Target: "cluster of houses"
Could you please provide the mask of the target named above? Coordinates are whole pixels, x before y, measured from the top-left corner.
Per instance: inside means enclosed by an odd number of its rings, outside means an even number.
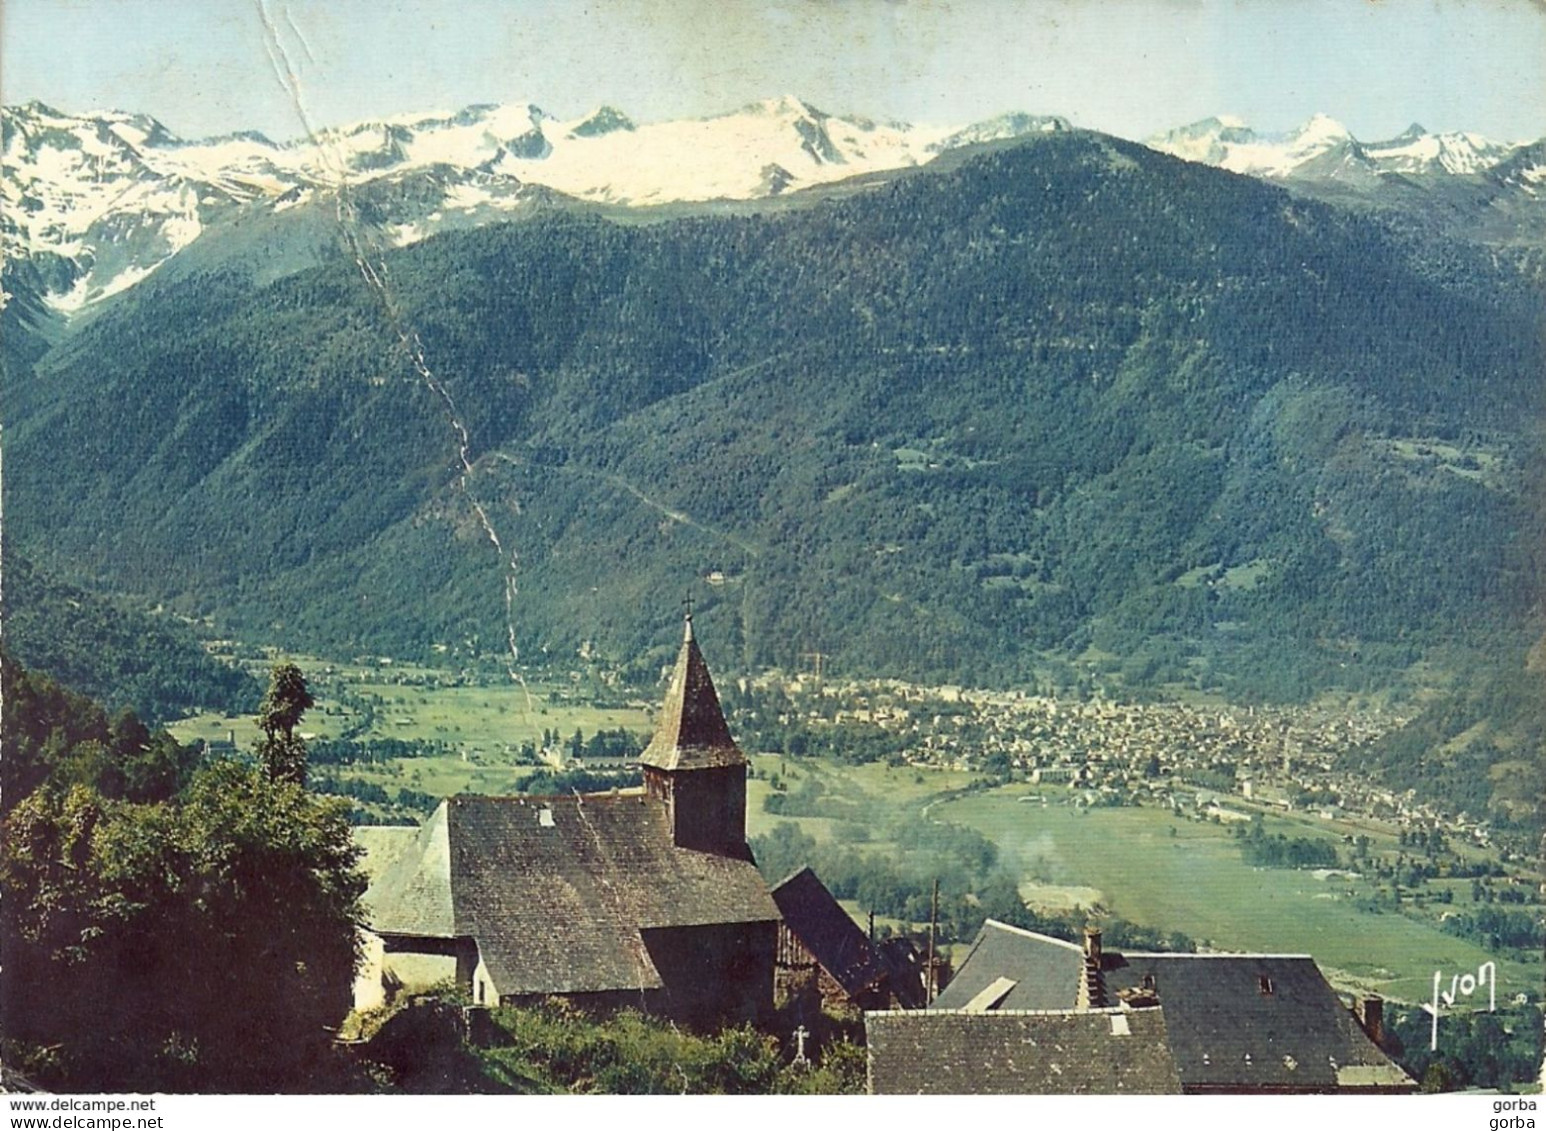
[[[1311,812],[1323,818],[1374,818],[1406,830],[1441,829],[1448,837],[1488,848],[1494,839],[1488,818],[1384,787],[1363,769],[1362,749],[1407,720],[1388,711],[1289,707],[1196,706],[1177,702],[1127,703],[945,687],[928,688],[895,680],[812,683],[802,680],[788,685],[804,708],[800,716],[807,724],[866,722],[909,738],[909,762],[966,770],[980,769],[988,759],[1001,755],[1035,783],[1073,786],[1089,804],[1178,804],[1177,782],[1219,782],[1221,772],[1234,780],[1231,790],[1262,807]]]
[[[945,687],[929,688],[894,680],[829,682],[817,687],[798,682],[789,686],[814,708],[807,712],[808,721],[868,721],[889,730],[908,730],[918,738],[917,747],[946,761],[1002,752],[1029,764],[1053,761],[1082,762],[1093,756],[1119,764],[1141,763],[1152,755],[1177,768],[1199,768],[1224,762],[1312,775],[1332,769],[1339,752],[1358,749],[1405,720],[1383,711],[1328,710],[1312,706],[1278,707],[1195,706],[1180,702],[1133,703]],[[958,740],[952,731],[972,730],[970,743]]]
[[[643,788],[551,797],[448,798],[419,828],[359,828],[368,873],[366,959],[355,987],[357,1008],[377,1007],[396,995],[452,980],[477,1008],[564,998],[584,1009],[630,1006],[697,1027],[739,1022],[796,1027],[836,1010],[863,1017],[873,1093],[1365,1092],[1413,1090],[1413,1081],[1383,1053],[1379,999],[1344,1007],[1309,956],[1125,954],[1104,950],[1093,928],[1081,946],[988,921],[949,983],[940,986],[939,963],[904,939],[877,940],[857,926],[808,867],[770,889],[756,869],[745,836],[747,760],[731,735],[688,616],[684,638],[653,739],[641,757]]]
[[[1384,1052],[1383,1004],[1377,996],[1360,999],[1353,1010],[1343,1005],[1309,955],[1112,952],[1103,948],[1099,929],[1086,929],[1083,946],[987,920],[952,980],[926,1010],[867,1013],[871,1091],[896,1094],[1181,1093],[1386,1093],[1414,1091],[1414,1081]]]

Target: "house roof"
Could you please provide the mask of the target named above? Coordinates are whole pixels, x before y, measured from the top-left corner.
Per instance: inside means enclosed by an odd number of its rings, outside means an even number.
[[[641,757],[641,764],[665,770],[691,770],[744,765],[748,762],[730,734],[707,666],[694,638],[690,613],[685,620],[684,638],[653,738]]]
[[[1166,1014],[1171,1049],[1187,1088],[1241,1090],[1327,1090],[1355,1087],[1410,1087],[1413,1081],[1367,1037],[1309,956],[1106,953],[1103,965],[1108,994],[1142,986],[1147,976]]]
[[[1126,990],[1152,990],[1163,1009],[1168,1040],[1181,1078],[1189,1090],[1327,1091],[1357,1087],[1410,1088],[1413,1081],[1370,1040],[1324,978],[1312,957],[1302,955],[1124,953],[1108,950],[1103,955],[1102,974],[1108,1001]],[[1084,964],[1082,947],[988,919],[955,976],[931,1006],[931,1011],[1046,1009],[1073,1009]]]
[[[1013,983],[1006,991],[995,995],[999,1010],[1062,1010],[1075,1008],[1079,980],[1083,967],[1083,949],[1075,944],[987,919],[952,979],[941,991],[930,1008],[939,1011],[963,1010],[1000,979]]]
[[[824,970],[849,994],[857,993],[871,984],[884,970],[879,956],[867,937],[809,867],[804,867],[773,888],[772,897],[790,931],[804,944]]]
[[[391,866],[415,841],[420,828],[415,825],[379,826],[356,826],[352,828],[352,837],[356,845],[364,851],[358,866],[368,879],[373,880],[387,871]]]
[[[378,932],[452,939],[456,934],[451,886],[450,849],[447,812],[449,803],[444,801],[418,828],[412,846],[397,846],[394,860],[378,875],[374,875],[362,899],[368,925]]]
[[[780,916],[755,867],[747,861],[675,846],[665,804],[640,792],[554,797],[455,797],[444,802],[421,828],[414,844],[371,887],[365,897],[372,929],[385,934],[473,938],[499,994],[567,993],[656,988],[663,984],[643,942],[647,929],[776,920]]]
[[[1182,1084],[1166,1038],[1166,1020],[1162,1008],[1134,1010],[1060,1011],[1024,1011],[969,1013],[918,1011],[865,1014],[870,1092],[880,1094],[1178,1094]]]

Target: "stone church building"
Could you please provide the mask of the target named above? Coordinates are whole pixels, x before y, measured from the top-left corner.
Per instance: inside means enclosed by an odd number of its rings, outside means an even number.
[[[771,1011],[780,914],[754,864],[745,837],[747,760],[730,734],[688,614],[684,638],[653,739],[642,755],[643,787],[604,794],[449,798],[417,829],[358,829],[372,881],[366,895],[365,963],[356,983],[356,1007],[377,1006],[394,990],[453,980],[478,1005],[513,1004],[559,995],[583,1006],[632,1006],[694,1024],[765,1020]]]

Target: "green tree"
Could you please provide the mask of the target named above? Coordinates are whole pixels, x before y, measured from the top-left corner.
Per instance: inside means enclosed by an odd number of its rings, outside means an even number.
[[[305,786],[307,759],[305,742],[294,732],[305,712],[315,705],[303,674],[293,663],[280,663],[273,667],[268,688],[260,705],[257,722],[265,734],[258,747],[259,758],[271,780]]]
[[[224,760],[200,769],[179,801],[147,804],[110,800],[86,785],[40,788],[5,819],[0,864],[0,922],[6,946],[0,1001],[7,1040],[54,1052],[46,1083],[83,1090],[302,1090],[315,1086],[318,1067],[326,1062],[330,1033],[348,1010],[363,888],[344,806],[247,766]]]
[[[182,746],[163,731],[151,732],[131,710],[122,710],[110,721],[98,704],[64,687],[46,675],[25,669],[8,655],[0,654],[0,811],[8,811],[46,781],[60,788],[75,784],[87,785],[107,798],[146,802],[167,800],[186,784],[203,753],[199,745]]]

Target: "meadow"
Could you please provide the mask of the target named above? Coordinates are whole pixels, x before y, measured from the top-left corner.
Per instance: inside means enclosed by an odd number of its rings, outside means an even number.
[[[1335,984],[1373,988],[1390,998],[1417,1002],[1430,997],[1433,972],[1462,973],[1490,960],[1498,962],[1500,994],[1539,993],[1541,967],[1497,957],[1466,941],[1394,911],[1375,913],[1357,909],[1354,901],[1371,891],[1367,882],[1335,874],[1319,879],[1316,871],[1258,868],[1247,865],[1227,827],[1177,818],[1165,808],[1077,808],[1056,802],[1057,791],[1048,791],[1048,806],[1019,800],[1029,792],[1025,786],[1008,786],[940,804],[932,816],[974,827],[996,841],[1007,862],[1027,876],[1053,885],[1084,885],[1101,891],[1103,907],[1132,921],[1166,931],[1179,930],[1214,949],[1312,954]]]
[[[404,664],[388,666],[343,666],[301,656],[295,660],[307,676],[317,705],[303,719],[302,732],[309,738],[397,739],[411,742],[444,743],[460,756],[497,762],[529,742],[540,747],[545,730],[567,739],[578,729],[586,735],[619,728],[645,735],[653,728],[651,712],[642,705],[595,704],[604,697],[577,678],[527,676],[524,683],[493,677],[464,681],[448,672]],[[238,748],[248,748],[260,736],[253,717],[206,713],[176,721],[167,728],[181,741],[225,742],[233,731]],[[367,720],[362,711],[367,704],[371,713]]]
[[[873,764],[849,766],[822,759],[788,759],[766,755],[753,758],[754,778],[749,784],[748,833],[753,836],[769,832],[779,821],[791,821],[821,843],[840,837],[849,821],[827,817],[792,817],[765,812],[763,805],[775,776],[792,790],[809,776],[823,782],[826,796],[858,801],[858,814],[878,835],[855,846],[884,856],[895,848],[880,832],[906,817],[964,824],[992,839],[1032,906],[1050,910],[1092,905],[1158,931],[1181,931],[1209,949],[1312,955],[1340,989],[1372,989],[1396,1001],[1419,1002],[1430,997],[1433,972],[1463,973],[1491,960],[1498,963],[1500,1002],[1522,991],[1538,997],[1542,966],[1495,954],[1443,931],[1434,922],[1389,910],[1375,912],[1358,907],[1375,892],[1372,881],[1337,871],[1260,868],[1246,863],[1229,826],[1181,817],[1159,807],[1075,808],[1070,790],[1017,784],[947,796],[981,778],[975,774]],[[1339,842],[1352,824],[1266,818],[1267,832]],[[1431,889],[1453,891],[1454,911],[1468,910],[1469,880],[1433,881]],[[866,908],[846,907],[862,926]],[[1377,848],[1394,848],[1394,838],[1378,837]],[[1426,910],[1434,918],[1443,911],[1435,903]]]
[[[748,783],[747,832],[749,838],[768,833],[778,822],[792,820],[820,843],[833,839],[845,819],[824,817],[790,817],[768,812],[764,802],[772,792],[775,778],[791,789],[810,779],[821,783],[831,798],[854,802],[854,815],[876,838],[863,842],[868,850],[883,850],[889,843],[881,835],[892,820],[916,811],[942,793],[964,788],[982,777],[965,771],[923,769],[910,766],[893,767],[879,762],[853,766],[819,758],[793,758],[769,754],[752,755],[752,775]]]

